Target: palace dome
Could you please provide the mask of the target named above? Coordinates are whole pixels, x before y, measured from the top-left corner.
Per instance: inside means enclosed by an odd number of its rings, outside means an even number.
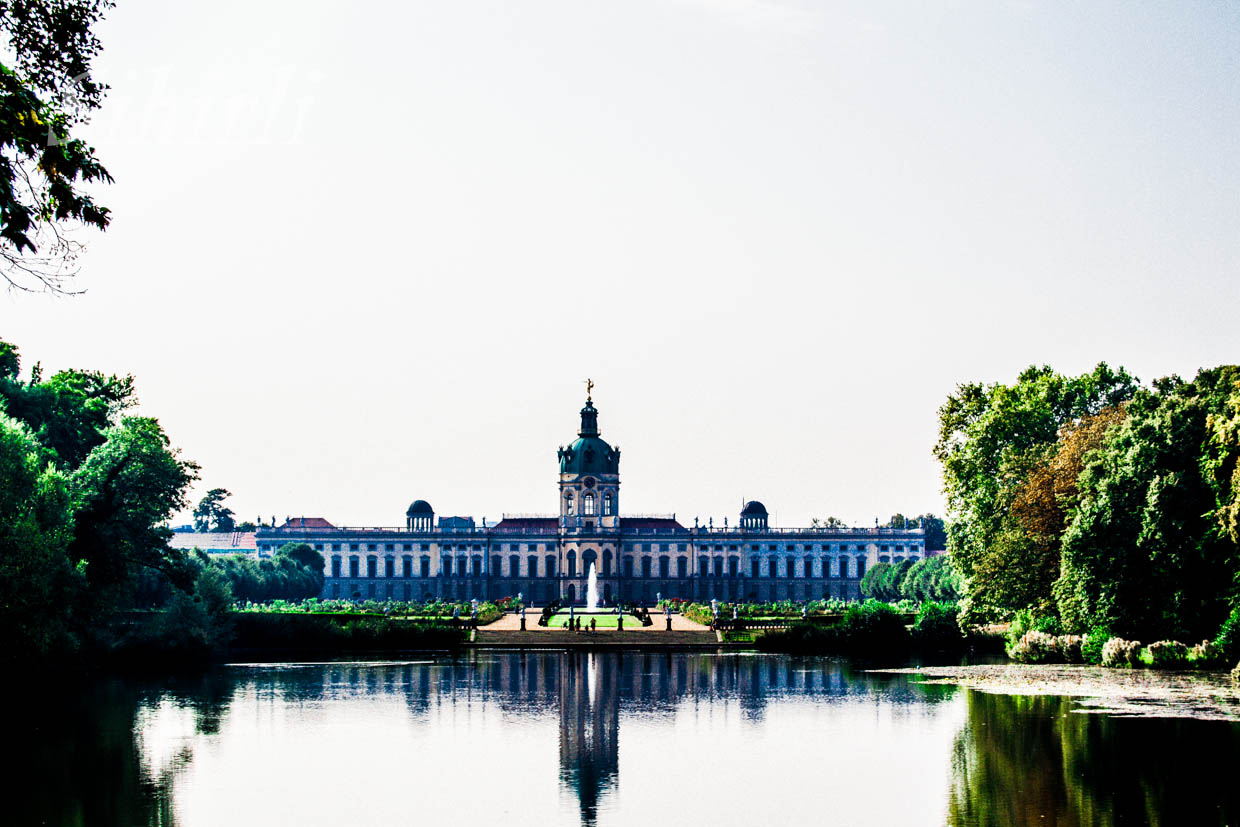
[[[766,507],[759,501],[754,500],[746,503],[741,513],[742,516],[766,516],[768,513]]]
[[[578,438],[566,448],[561,448],[558,453],[560,464],[560,473],[580,474],[585,473],[608,474],[618,474],[618,467],[620,451],[599,437],[597,422],[597,411],[589,398],[581,413],[581,425]]]
[[[424,500],[419,499],[412,503],[407,510],[406,516],[433,515],[433,510],[429,503]]]

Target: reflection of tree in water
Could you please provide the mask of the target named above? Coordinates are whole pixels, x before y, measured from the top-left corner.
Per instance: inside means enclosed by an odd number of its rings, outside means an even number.
[[[560,764],[562,780],[575,791],[580,804],[582,824],[589,825],[595,824],[599,800],[603,793],[615,786],[618,770],[618,687],[615,660],[578,652],[561,655],[560,672]]]
[[[968,692],[968,721],[955,743],[947,820],[951,825],[997,825],[1228,824],[1240,819],[1240,796],[1233,776],[1240,763],[1240,725],[1181,719],[1118,718],[1106,715],[1075,713],[1072,699],[1046,696],[1008,696]]]
[[[121,681],[104,681],[96,688],[80,694],[9,699],[11,709],[20,709],[20,714],[10,716],[7,749],[15,759],[6,773],[6,784],[21,794],[7,796],[5,803],[5,824],[152,824],[171,825],[175,823],[165,779],[151,779],[144,770],[134,731],[140,702],[147,699],[140,689]]]

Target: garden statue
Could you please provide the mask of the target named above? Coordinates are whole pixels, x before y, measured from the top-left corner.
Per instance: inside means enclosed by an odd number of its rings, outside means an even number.
[[[738,618],[738,607],[734,605],[732,612],[733,615],[732,618],[735,622]]]
[[[459,619],[459,607],[454,606],[453,609],[452,618],[454,621]]]
[[[803,604],[801,608],[801,616],[803,620],[807,618],[808,610],[807,605]]]
[[[657,604],[662,602],[662,599],[661,592],[657,592],[656,599],[657,597]]]

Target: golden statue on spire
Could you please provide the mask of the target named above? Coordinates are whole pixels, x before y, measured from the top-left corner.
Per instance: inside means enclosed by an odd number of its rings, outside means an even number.
[[[588,378],[585,382],[587,386],[587,401],[592,401],[592,389],[594,385],[593,381]]]

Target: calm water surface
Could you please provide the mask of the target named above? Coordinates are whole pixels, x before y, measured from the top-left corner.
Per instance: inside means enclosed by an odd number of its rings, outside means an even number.
[[[758,655],[518,653],[504,651],[412,662],[230,666],[198,678],[153,684],[112,681],[69,701],[26,700],[9,729],[20,768],[6,777],[8,823],[67,825],[359,825],[452,824],[623,825],[676,823],[817,825],[1232,824],[1240,823],[1240,725],[1189,720],[1133,719],[1078,713],[1072,700],[992,695],[860,672],[842,661]]]

